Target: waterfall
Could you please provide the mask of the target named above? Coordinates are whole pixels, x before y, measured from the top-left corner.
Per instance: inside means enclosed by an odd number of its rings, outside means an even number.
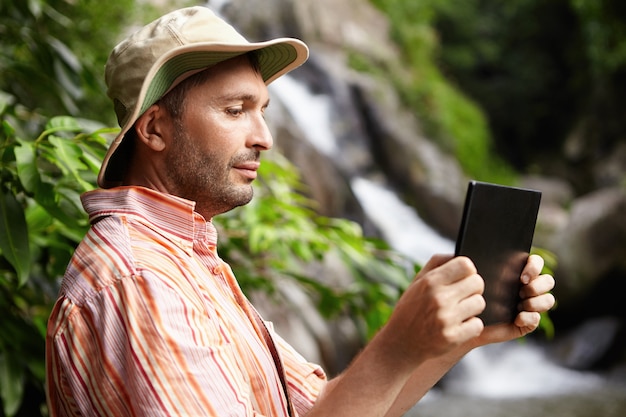
[[[351,186],[369,218],[381,231],[384,238],[393,249],[422,265],[426,263],[434,253],[439,253],[449,254],[454,253],[454,242],[443,237],[420,218],[416,211],[407,205],[389,188],[375,182],[362,177],[356,177],[351,180]]]
[[[322,94],[311,94],[305,84],[297,82],[292,76],[286,75],[277,79],[269,86],[272,94],[276,96],[286,109],[309,143],[323,154],[332,159],[336,158],[339,150],[331,124],[330,113],[332,109],[332,103],[330,97]]]
[[[387,243],[395,250],[422,265],[435,253],[454,253],[454,242],[443,237],[420,218],[416,211],[404,203],[388,186],[361,176],[355,176],[349,180],[350,186],[370,221],[379,228]],[[277,97],[299,127],[305,138],[319,151],[333,160],[337,160],[339,156],[339,149],[331,123],[332,99],[324,94],[312,94],[306,86],[288,75],[280,78],[270,85],[271,92]]]

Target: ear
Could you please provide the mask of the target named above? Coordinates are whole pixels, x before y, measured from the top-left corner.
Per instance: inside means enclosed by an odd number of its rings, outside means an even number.
[[[153,104],[135,121],[135,128],[138,140],[152,150],[158,152],[163,151],[169,143],[169,128],[171,121],[166,111],[159,104]]]

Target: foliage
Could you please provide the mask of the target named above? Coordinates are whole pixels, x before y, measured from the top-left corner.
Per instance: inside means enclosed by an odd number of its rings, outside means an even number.
[[[360,321],[364,338],[370,338],[388,318],[395,302],[418,268],[406,259],[391,251],[384,242],[363,236],[361,228],[358,224],[344,219],[329,218],[317,215],[313,201],[307,198],[297,170],[281,154],[273,154],[272,160],[265,160],[260,169],[261,183],[256,189],[257,195],[251,203],[216,219],[226,230],[220,233],[221,239],[226,241],[226,246],[219,249],[222,256],[228,259],[243,287],[249,291],[259,288],[278,297],[282,295],[280,283],[286,280],[293,280],[303,287],[317,303],[320,312],[329,318],[345,313]],[[328,261],[335,261],[334,268],[328,268]],[[341,277],[326,276],[333,271]],[[327,274],[320,277],[319,270]]]
[[[626,123],[622,115],[626,93],[626,8],[623,1],[615,0],[532,0],[501,2],[485,0],[469,0],[464,2],[432,1],[434,17],[431,24],[439,39],[437,61],[448,79],[452,80],[486,112],[496,151],[518,170],[555,175],[568,179],[580,194],[588,192],[598,185],[594,180],[597,161],[608,157],[619,147],[626,130]],[[595,180],[605,185],[607,179]]]
[[[622,72],[626,64],[626,23],[624,19],[626,15],[626,8],[622,2],[618,0],[599,1],[595,0],[569,0],[572,9],[578,16],[581,22],[582,34],[594,78],[605,78],[617,72]]]
[[[442,39],[438,63],[452,79],[486,111],[498,152],[518,169],[524,169],[538,160],[537,149],[558,151],[563,139],[578,116],[583,97],[579,93],[579,88],[587,82],[585,54],[578,28],[577,18],[568,6],[569,0],[533,0],[495,3],[485,0],[469,0],[458,5],[447,2],[436,3],[436,17],[433,24]]]
[[[591,82],[585,91],[588,102],[585,108],[586,124],[584,132],[585,152],[584,159],[593,160],[598,154],[609,155],[619,150],[626,132],[626,120],[623,116],[623,110],[626,105],[626,3],[618,0],[595,1],[591,0],[570,0],[573,9],[581,23],[581,36],[589,67]],[[626,174],[622,168],[622,176],[617,185],[626,185]]]
[[[593,190],[596,162],[616,151],[626,131],[626,122],[622,116],[626,91],[626,8],[621,0],[524,0],[501,2],[486,0],[469,0],[461,2],[449,0],[370,0],[390,17],[392,35],[404,54],[402,68],[381,68],[380,63],[364,62],[362,57],[352,60],[358,68],[379,71],[382,76],[391,77],[404,93],[406,103],[418,113],[429,135],[439,140],[456,155],[469,175],[506,183],[512,177],[509,165],[519,172],[545,173],[566,178],[580,194]]]
[[[116,0],[103,2],[95,0],[1,0],[0,5],[0,90],[11,94],[22,105],[31,110],[46,114],[65,114],[95,119],[112,124],[114,120],[101,120],[103,115],[109,115],[110,103],[103,93],[104,87],[102,73],[103,65],[110,50],[116,42],[115,35],[141,12],[143,19],[156,15],[156,9],[145,4],[139,8],[133,0]]]
[[[2,181],[0,192],[2,215],[0,230],[0,313],[3,319],[0,323],[0,398],[5,416],[14,416],[23,404],[20,415],[32,415],[42,405],[44,397],[43,382],[45,374],[44,345],[47,319],[58,290],[57,279],[62,275],[77,242],[86,231],[87,222],[79,201],[80,193],[93,188],[98,165],[106,147],[105,133],[110,130],[102,129],[90,134],[85,134],[85,124],[68,117],[58,117],[48,120],[42,133],[33,139],[22,127],[33,121],[30,114],[18,106],[4,106],[0,136],[0,174]]]
[[[439,141],[441,145],[456,156],[467,174],[477,179],[502,183],[510,183],[514,181],[515,173],[494,153],[490,131],[485,114],[480,107],[451,83],[440,70],[437,57],[440,50],[438,35],[433,26],[437,10],[436,6],[443,3],[458,5],[458,2],[431,0],[417,2],[409,0],[370,0],[388,16],[391,22],[392,37],[400,47],[404,57],[397,68],[379,68],[380,74],[386,76],[390,74],[405,102],[419,115],[427,134]],[[378,71],[375,63],[365,64],[355,63],[360,67],[366,66],[372,71]]]

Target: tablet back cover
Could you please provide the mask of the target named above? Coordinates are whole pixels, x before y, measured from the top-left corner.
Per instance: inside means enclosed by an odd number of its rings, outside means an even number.
[[[485,281],[485,290],[486,308],[480,317],[486,325],[504,322],[512,322],[518,312],[517,305],[519,301],[520,275],[527,261],[532,243],[541,196],[540,191],[474,181],[470,181],[466,197],[463,216],[456,244],[456,255],[463,255],[470,258]]]

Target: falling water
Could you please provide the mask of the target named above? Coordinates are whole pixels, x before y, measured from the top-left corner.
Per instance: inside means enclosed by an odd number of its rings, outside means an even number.
[[[278,98],[308,141],[320,152],[330,158],[335,158],[339,151],[331,124],[330,113],[332,109],[332,103],[329,97],[321,94],[315,95],[310,93],[305,84],[297,82],[293,77],[287,75],[279,78],[270,85],[270,92]]]
[[[350,180],[350,186],[369,219],[377,226],[390,246],[407,257],[423,264],[435,253],[453,253],[455,243],[443,237],[423,221],[412,208],[407,205],[388,187],[363,177],[356,176]],[[333,160],[338,158],[339,149],[331,123],[332,102],[330,97],[322,94],[311,94],[304,83],[299,83],[290,76],[284,76],[275,81],[270,87],[273,94],[280,100],[302,132],[306,139],[319,151]]]
[[[407,205],[389,188],[362,177],[356,177],[351,180],[351,186],[367,215],[380,230],[388,244],[395,250],[421,264],[425,263],[434,253],[454,253],[454,242],[443,237],[421,219],[413,208]]]

